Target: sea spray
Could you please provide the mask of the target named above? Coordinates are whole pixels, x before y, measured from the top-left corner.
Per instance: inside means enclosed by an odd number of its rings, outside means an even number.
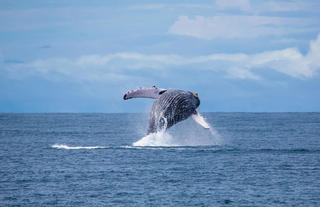
[[[133,146],[180,146],[173,142],[175,141],[174,140],[173,137],[168,133],[163,130],[158,132],[149,134],[142,138],[136,142],[133,143]]]
[[[214,127],[213,127],[208,124],[210,127],[209,129],[205,129],[196,123],[192,119],[188,119],[185,121],[177,124],[173,127],[167,130],[162,130],[158,132],[149,134],[143,137],[139,140],[133,143],[133,146],[204,146],[217,145],[221,145],[222,143],[221,137]]]

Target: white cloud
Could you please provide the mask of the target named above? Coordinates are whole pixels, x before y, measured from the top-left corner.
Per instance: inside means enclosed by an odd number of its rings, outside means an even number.
[[[180,35],[184,35],[198,38],[203,39],[226,38],[249,38],[263,36],[273,35],[280,36],[285,34],[289,34],[295,32],[305,32],[307,27],[311,25],[313,21],[308,19],[290,18],[280,17],[258,16],[219,16],[209,17],[197,16],[193,18],[189,18],[188,16],[180,16],[176,21],[169,29],[170,34]]]
[[[149,55],[138,53],[118,53],[106,55],[89,55],[83,56],[73,59],[62,58],[40,59],[29,63],[5,65],[5,71],[12,76],[21,77],[21,76],[38,75],[51,79],[61,76],[77,80],[92,81],[101,80],[116,81],[127,80],[139,76],[146,79],[145,72],[157,74],[160,71],[182,70],[193,68],[203,72],[210,71],[221,73],[230,78],[260,80],[264,78],[259,76],[259,69],[266,69],[273,70],[291,77],[304,79],[313,77],[320,70],[320,33],[316,40],[310,42],[310,48],[307,54],[304,55],[295,48],[288,48],[281,50],[269,51],[250,55],[241,53],[233,54],[213,54],[204,56],[188,57],[177,55]]]
[[[289,1],[266,1],[256,5],[257,6],[253,9],[258,11],[261,12],[294,12],[301,11],[306,12],[306,11],[310,13],[313,12],[318,12],[320,6],[319,1],[306,1],[296,0],[293,0]]]
[[[216,5],[221,9],[233,9],[235,8],[246,11],[249,10],[250,10],[251,6],[250,5],[250,1],[248,0],[231,0],[233,1],[227,0],[216,0]]]
[[[264,4],[264,10],[267,10],[276,12],[293,11],[298,11],[305,7],[305,4],[303,4],[300,2],[279,2],[269,1]],[[261,9],[263,9],[262,7]]]
[[[261,80],[261,77],[253,73],[249,70],[241,68],[235,67],[228,69],[227,71],[227,75],[226,77],[234,79],[248,79],[257,80]]]

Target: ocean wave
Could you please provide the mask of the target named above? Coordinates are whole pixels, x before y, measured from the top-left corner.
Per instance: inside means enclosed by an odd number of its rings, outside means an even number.
[[[109,147],[103,146],[71,146],[60,144],[55,144],[51,146],[52,148],[59,149],[77,150],[78,149],[105,149]]]
[[[83,149],[87,150],[96,149],[102,149],[125,150],[154,150],[177,151],[195,151],[201,153],[207,153],[238,154],[261,154],[259,153],[266,154],[270,153],[273,154],[289,154],[293,153],[298,154],[310,154],[316,153],[316,154],[320,153],[320,149],[295,148],[289,149],[291,148],[284,148],[280,149],[274,148],[252,148],[244,149],[230,146],[226,145],[198,145],[194,146],[182,145],[164,145],[163,141],[162,143],[157,143],[161,145],[150,145],[149,139],[146,145],[136,145],[114,146],[70,146],[62,144],[55,144],[50,147],[56,149],[75,150],[79,150]],[[138,144],[143,144],[142,140],[138,140]]]

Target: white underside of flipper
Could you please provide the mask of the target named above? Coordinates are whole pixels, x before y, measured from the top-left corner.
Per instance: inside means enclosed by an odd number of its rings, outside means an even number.
[[[202,116],[198,113],[192,115],[192,119],[204,128],[206,129],[210,129],[210,125],[206,122],[203,116]]]
[[[167,90],[166,89],[158,88],[155,86],[154,86],[150,88],[139,88],[135,90],[129,91],[123,96],[124,101],[125,100],[133,98],[151,98],[156,99],[160,97],[162,93],[163,93]]]

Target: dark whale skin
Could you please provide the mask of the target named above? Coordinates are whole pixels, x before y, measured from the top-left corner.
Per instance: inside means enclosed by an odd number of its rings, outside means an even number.
[[[175,124],[188,118],[193,114],[197,113],[196,109],[200,104],[199,98],[195,96],[192,92],[180,90],[169,89],[165,92],[153,103],[152,108],[150,113],[149,124],[147,134],[154,133],[169,128]]]

